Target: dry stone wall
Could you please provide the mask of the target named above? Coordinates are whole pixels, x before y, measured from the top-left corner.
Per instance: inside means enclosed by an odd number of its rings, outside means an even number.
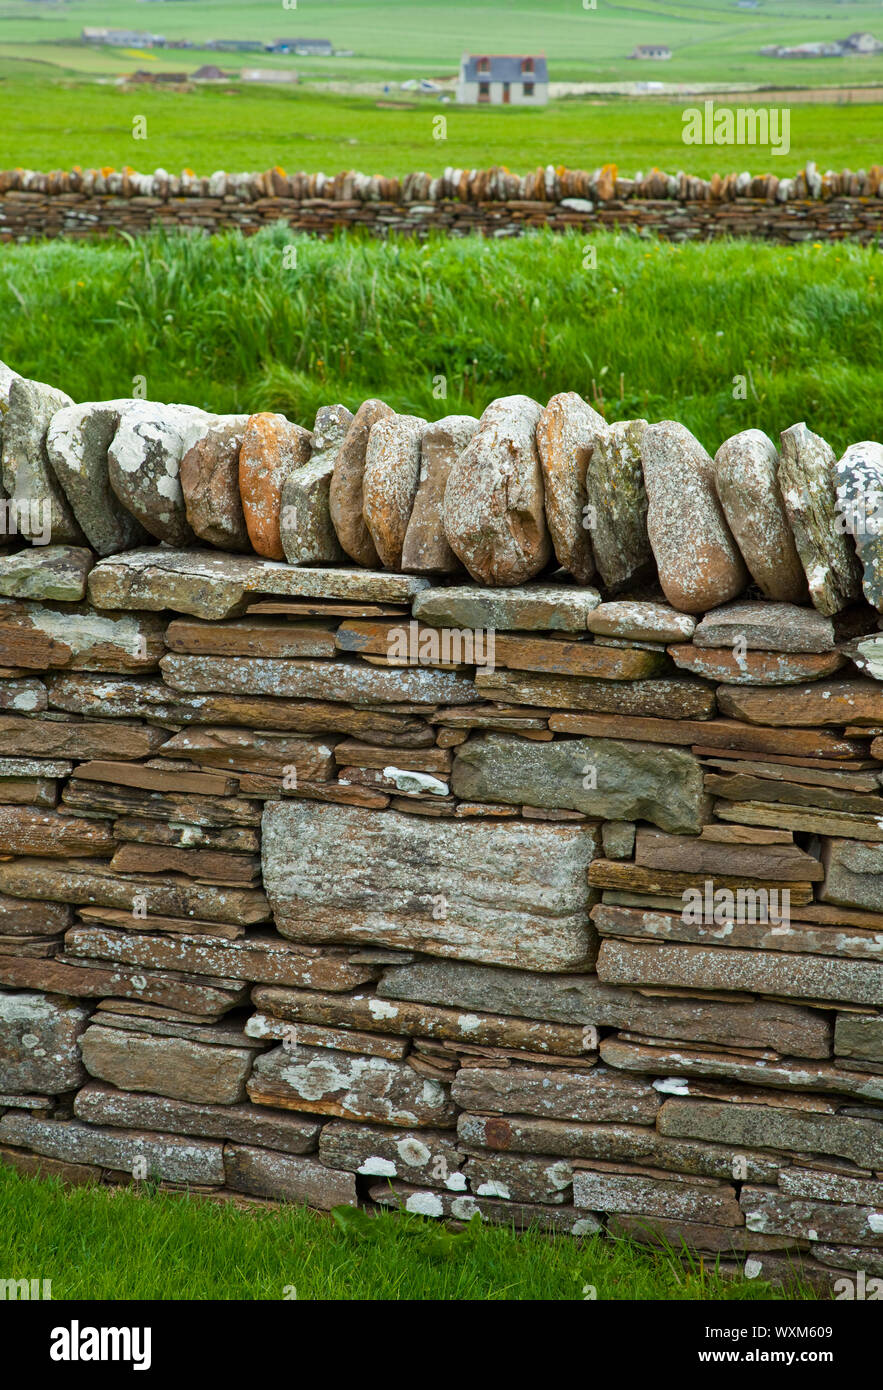
[[[237,229],[249,235],[271,222],[284,221],[296,230],[327,236],[341,228],[360,228],[380,237],[395,233],[425,235],[433,229],[454,235],[516,236],[531,228],[595,230],[618,227],[675,240],[749,236],[781,242],[851,238],[869,244],[883,234],[883,166],[821,173],[811,161],[793,176],[730,174],[709,179],[655,169],[647,176],[623,178],[612,164],[590,172],[549,165],[523,177],[499,167],[482,170],[447,169],[441,177],[412,172],[401,179],[344,172],[333,177],[302,173],[287,175],[279,168],[256,174],[171,175],[165,169],[143,175],[132,170],[0,171],[0,242],[49,237],[91,238],[123,231],[133,236],[155,228],[216,230]]]
[[[184,406],[124,401],[82,404],[0,367],[5,537],[0,582],[0,1161],[77,1182],[138,1182],[317,1207],[364,1202],[428,1215],[685,1245],[750,1276],[786,1281],[796,1269],[829,1295],[836,1279],[883,1278],[883,719],[879,509],[883,464],[880,444],[857,442],[840,458],[803,423],[785,429],[780,448],[756,430],[729,439],[714,458],[677,422],[608,424],[576,395],[496,400],[480,419],[400,417],[379,401],[323,408],[311,431],[278,415],[217,418]]]

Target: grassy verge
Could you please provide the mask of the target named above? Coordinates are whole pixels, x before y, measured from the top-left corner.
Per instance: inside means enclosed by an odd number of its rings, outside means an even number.
[[[383,243],[349,237],[327,242],[295,237],[281,223],[248,240],[238,236],[151,238],[130,245],[57,242],[5,248],[0,256],[0,355],[20,372],[55,383],[79,401],[130,395],[135,376],[146,376],[148,397],[226,411],[278,409],[307,424],[320,404],[340,400],[354,410],[365,397],[379,395],[397,409],[434,418],[450,412],[478,413],[497,395],[523,391],[543,401],[560,390],[576,390],[603,408],[608,418],[680,418],[713,452],[727,435],[752,426],[775,433],[802,418],[840,450],[852,441],[879,438],[879,401],[883,396],[883,262],[878,251],[847,244],[785,248],[742,242],[674,246],[629,236],[602,235],[594,238],[595,267],[583,237],[540,234],[515,241],[449,240]],[[296,247],[296,265],[286,270],[285,248]]]
[[[765,1283],[725,1279],[697,1257],[684,1265],[672,1251],[650,1251],[627,1241],[551,1236],[480,1225],[452,1238],[426,1218],[384,1214],[359,1222],[355,1231],[341,1230],[329,1217],[297,1208],[240,1207],[141,1189],[63,1188],[57,1181],[26,1178],[0,1167],[0,1278],[51,1279],[53,1299],[270,1300],[582,1300],[593,1287],[599,1300],[752,1300],[814,1297],[812,1292],[794,1285],[786,1294]]]

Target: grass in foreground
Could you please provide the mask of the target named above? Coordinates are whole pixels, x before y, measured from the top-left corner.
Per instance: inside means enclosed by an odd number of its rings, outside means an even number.
[[[551,1237],[474,1223],[463,1235],[452,1236],[427,1218],[383,1214],[354,1221],[355,1230],[343,1230],[329,1217],[298,1208],[247,1208],[139,1189],[65,1188],[56,1180],[29,1179],[0,1166],[0,1278],[51,1279],[53,1299],[270,1300],[582,1300],[595,1288],[598,1300],[713,1300],[814,1299],[813,1292],[795,1285],[786,1293],[765,1283],[726,1280],[697,1258],[685,1267],[672,1251],[652,1252],[630,1242],[593,1238]]]
[[[677,246],[627,235],[561,236],[545,233],[507,241],[434,237],[425,243],[342,237],[326,242],[296,236],[279,223],[252,237],[155,236],[130,244],[53,242],[0,249],[0,358],[27,376],[49,381],[80,401],[131,395],[134,377],[145,377],[148,398],[192,403],[221,413],[276,409],[309,426],[319,405],[339,400],[353,410],[368,396],[381,396],[395,409],[432,418],[455,412],[480,413],[495,396],[523,391],[542,402],[561,390],[577,390],[612,419],[635,417],[681,419],[712,453],[731,434],[752,426],[776,433],[803,418],[840,452],[852,441],[879,438],[879,402],[883,397],[883,261],[879,251],[847,243],[780,247],[744,241]],[[290,248],[296,248],[296,266],[284,268]]]

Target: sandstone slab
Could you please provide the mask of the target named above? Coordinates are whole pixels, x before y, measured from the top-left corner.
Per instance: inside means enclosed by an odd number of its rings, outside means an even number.
[[[415,596],[412,609],[414,617],[432,626],[452,626],[500,631],[546,630],[579,632],[585,629],[587,616],[600,602],[600,595],[595,588],[537,584],[497,591],[479,586],[455,586],[425,589]]]
[[[524,395],[498,398],[483,412],[475,435],[451,467],[446,488],[443,514],[446,540],[477,583],[506,587],[520,584],[542,572],[552,555],[552,546],[545,520],[542,473],[536,446],[536,430],[542,407]]]
[[[74,1101],[74,1113],[77,1118],[92,1125],[158,1131],[164,1134],[194,1135],[203,1138],[218,1139],[296,1154],[310,1153],[315,1149],[320,1126],[315,1120],[286,1113],[275,1114],[266,1108],[245,1103],[217,1105],[187,1101],[156,1095],[124,1091],[97,1081],[90,1081],[78,1091]]]
[[[835,457],[830,445],[800,422],[782,432],[778,480],[798,554],[806,575],[811,601],[821,613],[832,616],[861,595],[861,569],[850,542],[837,522],[838,506],[835,488]]]
[[[180,1038],[131,1033],[93,1023],[82,1036],[81,1043],[83,1062],[90,1075],[126,1091],[145,1092],[203,1104],[232,1104],[245,1099],[245,1081],[250,1072],[253,1055],[251,1050],[196,1043]]]
[[[833,621],[813,608],[780,602],[742,600],[716,608],[700,621],[693,636],[693,645],[702,648],[730,648],[739,643],[744,649],[782,653],[831,653],[836,645]]]
[[[31,600],[51,600],[77,603],[85,597],[87,575],[95,562],[91,550],[82,547],[61,545],[30,547],[15,554],[0,557],[0,596]]]
[[[320,1210],[330,1210],[337,1206],[357,1204],[356,1181],[348,1174],[330,1169],[314,1158],[298,1156],[240,1144],[227,1144],[224,1149],[224,1163],[227,1185],[234,1190],[255,1196],[301,1204]]]
[[[460,1068],[450,1093],[458,1106],[467,1111],[507,1115],[527,1115],[592,1123],[611,1121],[634,1124],[653,1124],[662,1100],[652,1086],[616,1072],[598,1068],[585,1072],[515,1066],[500,1068],[480,1067]]]
[[[596,844],[589,828],[550,824],[525,826],[507,821],[430,821],[390,811],[381,815],[353,808],[302,802],[268,804],[263,819],[263,874],[278,930],[285,936],[306,941],[367,942],[526,968],[560,970],[585,963],[592,946],[587,914],[591,899],[585,873]],[[413,864],[422,866],[415,881]]]
[[[657,602],[622,599],[602,603],[587,615],[586,624],[589,631],[595,634],[622,639],[666,644],[690,641],[696,627],[696,619],[665,604]]]
[[[727,439],[719,448],[714,459],[714,478],[716,490],[728,523],[752,578],[767,598],[796,604],[806,597],[806,579],[791,531],[778,479],[779,455],[774,443],[761,430],[749,429]]]
[[[420,1076],[405,1063],[378,1057],[366,1057],[320,1048],[298,1047],[296,1055],[281,1046],[258,1057],[247,1090],[254,1103],[389,1125],[453,1128],[455,1112],[449,1098],[449,1087],[437,1080]]]
[[[403,545],[418,485],[421,463],[421,439],[427,423],[421,416],[395,415],[375,422],[369,434],[362,485],[363,495],[363,517],[382,565],[391,570],[401,570]]]
[[[443,515],[444,497],[450,471],[455,461],[473,437],[479,422],[474,416],[450,415],[428,425],[422,434],[419,478],[402,550],[401,567],[408,572],[420,574],[456,574],[462,571],[462,566],[447,541],[444,531]]]
[[[668,601],[679,610],[693,613],[702,612],[737,596],[745,587],[749,577],[714,489],[713,463],[709,455],[686,428],[670,420],[647,426],[642,439],[641,454],[648,498],[647,531],[659,571],[660,583]]]
[[[379,399],[369,399],[362,403],[351,421],[336,456],[329,488],[329,514],[338,540],[345,553],[357,562],[370,568],[378,568],[379,558],[363,514],[364,495],[363,484],[367,450],[371,429],[378,421],[392,417],[395,413]]]
[[[310,461],[312,433],[278,414],[262,413],[250,416],[244,432],[239,457],[239,490],[249,539],[253,548],[259,555],[278,561],[286,559],[280,531],[283,486],[286,480],[292,473]]]
[[[588,523],[587,473],[599,439],[607,435],[608,427],[603,418],[575,392],[565,392],[552,397],[537,422],[536,443],[543,475],[546,519],[557,561],[581,584],[587,584],[595,574],[595,563]]]
[[[244,437],[247,416],[227,418],[210,425],[205,432],[183,455],[180,462],[180,479],[187,521],[198,540],[228,551],[247,551],[251,548],[239,491],[239,457]]]

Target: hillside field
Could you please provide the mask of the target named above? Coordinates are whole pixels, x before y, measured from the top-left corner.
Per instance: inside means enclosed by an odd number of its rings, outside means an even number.
[[[735,0],[600,0],[590,9],[578,0],[435,0],[432,4],[401,0],[302,0],[299,9],[229,0],[177,0],[147,5],[133,0],[0,0],[0,58],[37,61],[55,70],[111,75],[149,64],[191,70],[210,56],[203,51],[158,51],[151,54],[80,45],[83,26],[107,26],[159,32],[171,39],[241,38],[267,41],[280,36],[328,37],[337,49],[352,50],[352,57],[330,59],[233,54],[210,59],[227,66],[260,65],[296,66],[306,80],[373,81],[454,74],[463,51],[546,52],[553,80],[601,82],[647,80],[827,85],[849,85],[883,80],[883,55],[799,61],[757,57],[762,46],[844,38],[854,31],[869,30],[883,40],[883,17],[878,0],[760,0],[756,10],[740,10]],[[674,54],[670,62],[636,62],[628,57],[636,44],[667,44]]]

